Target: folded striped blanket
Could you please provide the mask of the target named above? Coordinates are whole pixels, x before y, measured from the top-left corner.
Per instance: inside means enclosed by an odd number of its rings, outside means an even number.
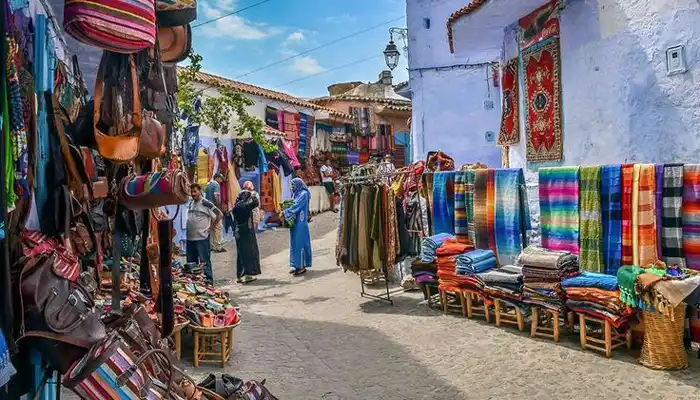
[[[633,264],[634,258],[633,260],[632,219],[632,198],[634,178],[634,164],[626,164],[622,166],[622,213],[621,217],[622,235],[622,262],[621,260],[622,265],[629,265]]]
[[[459,258],[458,256],[457,261],[456,270],[458,274],[463,275],[477,274],[493,269],[497,267],[497,263],[495,255],[490,257],[473,263],[468,265],[460,264]]]
[[[543,247],[552,250],[563,250],[578,254],[579,250],[579,167],[556,167],[552,168],[539,168],[540,219]]]
[[[537,246],[531,245],[524,249],[519,258],[518,262],[520,265],[551,269],[559,269],[564,265],[572,261],[576,261],[577,257],[569,252],[561,250],[560,251],[547,249]]]
[[[618,285],[617,276],[590,272],[583,272],[580,274],[573,277],[563,279],[561,282],[563,288],[577,287],[596,288],[613,291],[618,289]]]
[[[495,188],[496,192],[495,211],[495,234],[498,259],[501,264],[514,264],[523,248],[527,246],[527,231],[531,229],[530,216],[524,177],[522,169],[496,169],[495,174]]]
[[[601,174],[601,205],[602,229],[603,239],[602,243],[603,259],[606,274],[616,275],[617,270],[621,266],[622,238],[621,213],[621,200],[622,196],[621,177],[621,165],[608,165],[602,167]]]
[[[683,249],[688,268],[700,270],[700,164],[686,164],[684,167],[683,209]]]
[[[663,261],[670,265],[677,265],[684,268],[686,264],[683,252],[683,210],[684,168],[682,164],[666,164],[664,167],[664,175],[662,201],[662,216],[661,235],[662,239],[661,248],[661,254],[663,257]]]
[[[579,185],[579,189],[580,203],[579,208],[580,230],[580,244],[579,263],[581,269],[594,272],[602,272],[603,268],[602,233],[601,202],[601,195],[600,191],[601,181],[601,166],[580,166]]]
[[[645,266],[653,263],[658,260],[656,240],[656,214],[655,197],[656,193],[655,182],[655,164],[643,164],[638,166],[639,172],[639,188],[636,196],[637,202],[636,212],[637,244],[635,265]]]

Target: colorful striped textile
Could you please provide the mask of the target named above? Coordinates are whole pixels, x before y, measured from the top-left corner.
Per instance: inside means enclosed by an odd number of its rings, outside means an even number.
[[[455,195],[454,218],[454,232],[458,242],[467,244],[470,243],[468,233],[468,227],[466,205],[465,199],[466,195],[465,190],[465,179],[466,181],[465,171],[460,171],[455,173]]]
[[[621,175],[621,165],[607,165],[602,167],[601,172],[601,205],[603,241],[602,240],[603,254],[603,261],[605,268],[605,273],[611,275],[616,275],[617,271],[621,266],[622,250],[621,200],[622,196]]]
[[[498,256],[496,244],[495,212],[495,170],[489,167],[487,178],[487,219],[488,241],[488,248],[492,250],[496,253],[496,257],[498,260]]]
[[[633,265],[633,259],[632,225],[632,208],[633,176],[634,164],[626,164],[621,167],[622,175],[622,197],[621,201],[622,209],[621,219],[622,233],[622,265]]]
[[[683,252],[683,202],[684,180],[684,166],[681,164],[665,164],[664,169],[663,194],[662,206],[663,208],[663,215],[661,228],[662,244],[662,249],[661,254],[665,263],[672,265],[677,265],[684,268],[686,264]]]
[[[660,260],[662,257],[662,247],[663,239],[662,241],[663,211],[663,198],[664,176],[664,164],[656,164],[655,169],[655,204],[656,208],[655,213],[656,221],[655,219],[656,232],[657,254]]]
[[[474,210],[475,180],[476,174],[474,170],[464,170],[465,178],[464,186],[465,192],[465,203],[468,235],[469,239],[472,244],[476,244],[476,238],[475,217]]]
[[[542,245],[545,249],[570,251],[575,254],[579,254],[579,184],[578,180],[579,174],[579,167],[556,167],[552,168],[539,168],[539,198],[541,215],[540,219],[542,236]]]
[[[475,170],[474,197],[474,213],[475,235],[475,247],[481,249],[489,249],[487,222],[487,192],[488,170],[485,169]]]
[[[514,264],[523,249],[527,244],[527,232],[531,227],[526,187],[522,169],[496,169],[495,174],[495,221],[496,243],[498,258],[501,264]]]
[[[639,259],[639,265],[644,266],[655,263],[658,259],[657,249],[656,218],[656,209],[655,198],[656,194],[655,181],[655,164],[643,164],[639,166],[639,190],[637,196],[637,220],[638,238],[637,252]]]
[[[639,184],[641,168],[641,164],[635,164],[633,168],[632,203],[632,240],[633,262],[634,265],[640,265],[639,250],[639,215],[638,211],[639,207]]]
[[[580,246],[579,264],[582,270],[593,272],[603,272],[602,226],[601,207],[601,195],[600,191],[601,179],[601,166],[581,166],[579,174],[579,194]]]
[[[685,164],[684,169],[683,206],[683,250],[686,260],[688,268],[700,270],[700,164]]]
[[[447,233],[454,234],[454,207],[455,203],[454,196],[455,171],[446,171],[444,172],[436,172],[433,176],[433,197],[432,201],[433,207],[433,225],[435,233]]]

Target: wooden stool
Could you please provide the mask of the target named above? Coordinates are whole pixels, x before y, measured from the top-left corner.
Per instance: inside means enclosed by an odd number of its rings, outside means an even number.
[[[532,307],[531,337],[539,337],[552,339],[556,342],[559,342],[560,330],[560,312],[544,308]]]
[[[174,329],[172,334],[175,347],[175,350],[178,361],[181,359],[181,334],[183,329],[189,325],[189,321],[184,322],[176,325],[175,324]]]
[[[425,287],[427,299],[427,304],[429,308],[438,308],[442,309],[441,299],[439,291],[437,284],[433,284],[425,283]]]
[[[580,341],[583,350],[591,349],[604,352],[606,357],[610,358],[613,349],[624,346],[631,350],[632,345],[632,334],[630,329],[626,329],[626,331],[622,333],[615,329],[609,321],[595,318],[579,312],[579,319]],[[592,322],[600,325],[602,333],[595,333],[594,329],[588,330],[587,322]],[[603,343],[604,347],[597,345]]]
[[[441,308],[446,315],[450,311],[465,314],[466,306],[462,295],[462,291],[458,289],[450,290],[438,289],[439,293]],[[449,293],[455,296],[459,301],[459,305],[455,304],[448,304],[448,297]]]
[[[524,317],[521,311],[517,307],[513,306],[495,297],[494,302],[494,311],[496,324],[499,328],[503,324],[514,325],[518,327],[519,331],[524,331]]]
[[[490,307],[482,294],[467,290],[462,290],[462,303],[466,306],[463,313],[465,317],[470,318],[475,316],[482,317],[488,322],[490,322]]]
[[[233,330],[238,324],[232,326],[207,328],[203,327],[189,326],[193,333],[194,349],[193,363],[196,368],[201,363],[219,363],[222,368],[225,367],[225,363],[229,360],[232,349],[233,337]]]

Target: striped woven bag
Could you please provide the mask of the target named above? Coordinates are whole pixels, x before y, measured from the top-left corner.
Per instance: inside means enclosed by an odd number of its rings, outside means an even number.
[[[128,54],[135,53],[154,45],[156,37],[156,16],[154,0],[66,0],[64,11],[64,30],[81,42],[114,52]]]

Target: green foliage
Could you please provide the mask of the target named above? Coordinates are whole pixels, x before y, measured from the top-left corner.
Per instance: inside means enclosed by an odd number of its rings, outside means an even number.
[[[276,147],[267,141],[263,133],[264,121],[257,117],[249,115],[246,108],[253,105],[254,101],[244,95],[225,88],[218,88],[219,95],[212,97],[204,96],[199,113],[195,112],[194,105],[197,99],[202,100],[203,90],[197,90],[193,85],[196,75],[202,68],[202,57],[192,51],[189,57],[190,64],[178,70],[178,108],[195,123],[199,124],[204,123],[215,132],[220,135],[234,133],[238,136],[249,134],[255,142],[261,145],[266,152],[275,151]],[[238,123],[234,126],[234,116]]]

